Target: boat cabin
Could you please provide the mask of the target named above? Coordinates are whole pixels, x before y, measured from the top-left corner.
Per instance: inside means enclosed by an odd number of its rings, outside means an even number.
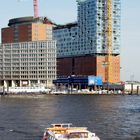
[[[86,139],[86,140],[90,137],[95,136],[95,134],[88,131],[86,127],[71,127],[72,124],[52,124],[52,127],[46,129],[48,130],[44,133],[44,137],[45,137],[47,138],[43,140],[61,140],[80,139],[82,138],[83,140]]]

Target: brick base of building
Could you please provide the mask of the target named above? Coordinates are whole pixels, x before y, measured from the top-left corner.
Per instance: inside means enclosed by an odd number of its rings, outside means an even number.
[[[57,75],[60,76],[68,76],[73,75],[86,76],[91,75],[98,76],[102,76],[104,82],[108,82],[105,80],[106,68],[107,66],[104,65],[105,60],[105,56],[92,56],[88,55],[90,56],[79,56],[73,57],[61,58],[57,58]],[[112,56],[112,60],[111,64],[112,66],[111,71],[112,83],[120,82],[120,56],[118,55],[116,56]]]

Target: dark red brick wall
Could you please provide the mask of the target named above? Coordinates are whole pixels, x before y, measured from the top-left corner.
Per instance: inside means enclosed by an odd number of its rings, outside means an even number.
[[[18,29],[19,31],[19,36],[18,41],[21,42],[31,41],[31,35],[32,31],[31,33],[31,27],[29,30],[28,26],[30,25],[21,25],[17,28],[20,28]]]
[[[31,41],[32,37],[31,39],[32,35],[31,28],[29,30],[28,26],[30,25],[19,25],[21,26],[17,26],[16,31],[14,27],[10,27],[4,28],[2,29],[2,33],[1,37],[2,39],[2,43],[9,43],[20,42]]]
[[[81,56],[77,57],[63,58],[58,58],[57,61],[57,75],[60,76],[78,75],[90,75],[101,76],[103,77],[103,81],[106,82],[105,79],[105,66],[104,68],[103,64],[105,60],[105,56]],[[112,56],[112,81],[113,83],[120,82],[120,56]]]
[[[1,39],[2,43],[9,43],[13,42],[14,38],[14,32],[13,28],[8,28],[10,27],[6,28],[3,28],[1,31]]]
[[[64,76],[75,75],[96,75],[96,57],[94,56],[81,56],[79,57],[62,58],[58,58],[57,61],[57,68],[58,72],[57,72],[59,76],[63,76],[66,75]]]
[[[96,75],[96,57],[94,56],[82,56],[80,57],[76,57],[75,60],[75,75]]]
[[[67,76],[72,75],[72,58],[61,58],[59,59],[58,57],[57,62],[57,75],[60,76]]]

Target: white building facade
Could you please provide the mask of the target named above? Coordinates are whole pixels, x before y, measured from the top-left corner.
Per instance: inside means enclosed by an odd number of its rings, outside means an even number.
[[[49,40],[47,41],[43,41],[23,42],[19,43],[1,44],[0,47],[0,86],[4,86],[6,87],[13,86],[11,87],[20,86],[32,86],[37,84],[41,84],[44,86],[51,87],[52,85],[52,81],[57,78],[56,77],[56,41]]]

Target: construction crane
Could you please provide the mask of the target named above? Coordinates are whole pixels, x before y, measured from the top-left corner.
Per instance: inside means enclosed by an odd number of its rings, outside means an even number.
[[[34,13],[34,17],[38,17],[38,0],[33,0]],[[18,2],[21,2],[25,0],[23,0],[18,0]]]
[[[106,46],[107,50],[105,58],[105,66],[106,64],[105,71],[105,81],[108,82],[112,83],[113,82],[112,79],[112,34],[113,36],[112,27],[112,18],[113,20],[112,15],[112,0],[106,0],[106,4],[105,9],[106,7],[105,13],[106,17],[105,18],[105,24],[106,28],[105,26],[106,29],[105,34]]]
[[[33,2],[34,4],[34,17],[38,17],[38,0],[34,0]]]

